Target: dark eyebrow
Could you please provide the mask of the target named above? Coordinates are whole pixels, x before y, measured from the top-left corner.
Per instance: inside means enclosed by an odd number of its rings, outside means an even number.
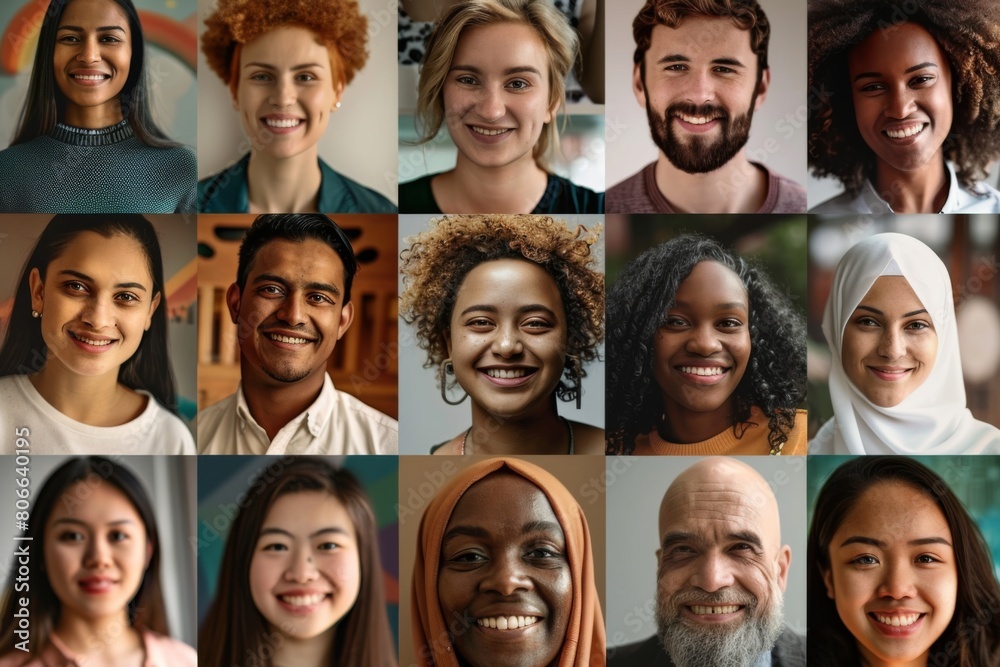
[[[503,71],[503,75],[508,75],[522,73],[531,73],[541,77],[542,75],[540,71],[536,68],[531,66],[518,66],[514,67],[508,68]],[[474,74],[481,75],[482,71],[481,69],[470,65],[453,65],[449,70],[449,72],[456,71],[466,71]]]
[[[727,302],[714,305],[714,309],[718,311],[727,310],[740,310],[747,311],[749,306],[741,302]],[[687,308],[692,307],[692,304],[684,301],[675,301],[675,307]]]
[[[863,305],[858,305],[855,310],[865,310],[876,314],[881,316],[885,316],[883,312],[875,308]],[[906,318],[914,316],[923,313],[927,313],[927,309],[920,309],[913,311],[909,312],[902,315],[902,318]]]
[[[100,32],[119,31],[123,33],[127,33],[123,27],[111,25],[112,26],[101,26],[96,28],[96,32]],[[59,26],[57,30],[67,30],[75,32],[85,32],[84,28],[76,26],[63,25],[65,26]]]
[[[675,544],[685,542],[690,542],[697,543],[701,541],[699,537],[693,533],[677,531],[672,531],[665,534],[661,542],[661,548],[665,549]]]
[[[540,311],[546,313],[553,319],[558,319],[556,313],[548,307],[541,304],[528,304],[517,307],[516,312],[519,316],[527,313]],[[463,310],[460,314],[461,317],[470,312],[479,311],[493,313],[498,313],[498,307],[491,305],[479,304],[470,306]]]
[[[906,69],[903,72],[907,74],[924,68],[932,67],[936,68],[938,67],[935,63],[925,62]],[[853,80],[856,81],[863,78],[877,78],[882,76],[882,74],[878,72],[863,72],[855,76]]]
[[[755,533],[747,531],[740,531],[742,532],[729,533],[727,536],[728,539],[736,541],[749,543],[758,549],[758,550],[763,549],[762,539]]]
[[[80,272],[69,270],[60,271],[60,275],[66,275],[70,276],[93,283],[94,279]],[[130,283],[119,283],[114,286],[115,288],[132,289],[138,289],[145,292],[148,290],[141,284],[132,282]]]
[[[338,296],[342,293],[335,285],[319,282],[308,282],[303,286],[308,290],[325,291]],[[253,284],[258,284],[264,282],[276,282],[287,288],[292,286],[289,282],[280,276],[273,274],[261,274],[253,279]]]
[[[839,547],[844,547],[853,544],[860,544],[872,546],[882,549],[886,549],[886,543],[880,540],[874,538],[862,536],[852,536],[843,542]],[[952,547],[951,543],[941,537],[928,537],[911,540],[906,544],[913,546],[922,546],[932,544],[940,544]]]
[[[351,536],[348,530],[339,526],[332,526],[319,529],[310,534],[308,538],[314,538],[321,535],[332,533],[347,536]],[[281,528],[275,527],[270,527],[261,529],[260,536],[276,534],[286,536],[290,538],[295,538],[291,532]]]
[[[543,532],[548,532],[562,534],[563,532],[561,527],[558,523],[549,521],[537,520],[526,523],[522,528],[522,533]]]
[[[53,521],[53,525],[64,524],[68,524],[79,525],[87,527],[90,527],[86,522],[70,517],[63,517]],[[134,524],[135,522],[131,519],[121,519],[109,522],[104,525],[113,526],[127,524]]]
[[[277,70],[277,66],[265,63],[251,62],[244,65],[244,68],[254,67],[272,70]],[[322,64],[316,63],[307,63],[296,65],[291,67],[290,70],[295,71],[312,68],[322,68]]]
[[[720,57],[710,60],[711,64],[722,65],[739,68],[747,67],[738,59],[730,57]],[[692,61],[686,56],[679,54],[668,54],[657,60],[657,64],[664,64],[680,62],[687,63]]]
[[[474,526],[458,525],[447,531],[442,540],[442,547],[453,539],[461,536],[465,536],[483,539],[488,537],[488,532],[483,528]]]

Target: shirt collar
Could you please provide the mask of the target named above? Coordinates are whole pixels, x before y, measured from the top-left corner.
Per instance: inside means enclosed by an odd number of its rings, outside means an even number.
[[[86,658],[82,659],[70,650],[62,641],[54,631],[49,635],[49,647],[43,652],[48,653],[50,648],[58,658],[58,667],[75,667],[88,664]],[[148,632],[139,631],[140,639],[143,646],[144,654],[143,667],[167,667],[167,663],[160,654],[155,642]],[[49,660],[46,664],[53,661]]]
[[[948,192],[945,202],[939,213],[950,213],[959,211],[973,202],[975,198],[973,194],[965,191],[960,187],[953,164],[946,160],[945,165],[949,181]],[[865,185],[860,194],[860,198],[864,201],[869,212],[875,215],[892,214],[894,212],[886,201],[880,197],[870,179],[865,179]]]
[[[336,397],[335,388],[329,374],[325,372],[323,386],[317,399],[301,413],[285,425],[301,422],[305,418],[306,427],[314,438],[319,436],[323,431],[334,410]],[[263,430],[254,418],[250,411],[244,395],[242,381],[238,388],[236,399],[237,403],[236,409],[239,429],[244,430],[248,424],[262,431]]]

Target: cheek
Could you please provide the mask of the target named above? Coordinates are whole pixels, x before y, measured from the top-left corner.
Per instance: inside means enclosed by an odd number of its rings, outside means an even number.
[[[270,592],[277,580],[277,576],[274,572],[278,569],[274,563],[268,563],[259,558],[254,557],[251,562],[249,573],[249,583],[251,596],[258,610],[270,595]]]

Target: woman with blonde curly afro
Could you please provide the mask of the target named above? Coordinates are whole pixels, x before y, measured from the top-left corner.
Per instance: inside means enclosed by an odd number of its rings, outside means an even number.
[[[218,0],[215,11],[206,19],[207,29],[202,37],[202,48],[210,67],[228,87],[250,149],[236,164],[198,183],[199,210],[203,212],[292,213],[312,212],[335,213],[373,213],[396,212],[395,206],[382,195],[334,171],[319,156],[318,147],[333,114],[340,109],[344,88],[367,62],[367,21],[354,0]]]
[[[809,164],[815,176],[832,176],[840,181],[846,192],[811,209],[815,213],[842,214],[931,213],[1000,213],[1000,192],[984,182],[988,166],[1000,156],[1000,20],[1000,5],[994,0],[970,0],[958,3],[935,0],[899,2],[895,0],[811,0],[809,4]]]
[[[564,222],[543,216],[515,215],[468,215],[433,219],[429,229],[408,240],[412,245],[400,254],[404,288],[401,298],[401,317],[413,327],[419,346],[428,353],[423,367],[435,367],[442,400],[454,406],[471,397],[472,425],[431,451],[438,454],[603,454],[604,430],[559,416],[556,399],[580,402],[586,363],[596,360],[604,332],[604,275],[595,269],[594,245],[598,240],[601,226],[568,228]]]

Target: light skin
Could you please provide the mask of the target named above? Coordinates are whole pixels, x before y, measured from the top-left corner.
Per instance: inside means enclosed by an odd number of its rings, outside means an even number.
[[[336,625],[353,607],[360,591],[361,571],[356,531],[345,506],[333,495],[320,491],[306,491],[282,495],[275,500],[264,519],[251,561],[249,579],[252,598],[257,609],[267,621],[272,632],[279,632],[284,640],[275,650],[274,664],[329,664]]]
[[[827,595],[835,601],[839,616],[856,640],[863,664],[872,667],[926,667],[931,646],[943,633],[953,618],[957,598],[958,580],[952,535],[943,512],[927,494],[907,484],[891,481],[874,485],[859,497],[834,535],[829,547],[830,567],[824,574]]]
[[[659,515],[660,548],[657,552],[659,594],[665,601],[679,595],[684,601],[680,615],[681,622],[706,628],[733,627],[747,621],[750,613],[749,599],[755,599],[759,610],[775,604],[786,586],[791,554],[790,546],[781,544],[778,506],[772,491],[763,478],[749,466],[732,458],[706,458],[681,473],[669,487],[661,503]]]
[[[323,241],[311,238],[299,243],[276,238],[260,248],[250,265],[246,284],[242,292],[235,282],[227,290],[227,302],[232,320],[238,327],[237,333],[240,345],[242,387],[251,414],[272,440],[281,428],[315,401],[322,390],[328,361],[338,340],[345,334],[353,319],[353,303],[344,303],[344,271],[342,262],[336,251]]]
[[[240,116],[244,131],[252,144],[248,174],[250,213],[283,212],[316,212],[321,179],[318,161],[318,143],[326,131],[330,118],[342,96],[344,85],[343,78],[332,70],[330,50],[308,28],[285,26],[268,31],[245,45],[241,53],[238,91],[233,103]]]
[[[75,127],[94,129],[108,127],[123,120],[120,96],[130,70],[132,54],[132,36],[126,15],[118,5],[110,0],[74,0],[67,5],[60,18],[53,57],[54,75],[56,85],[66,98],[66,104],[60,121]]]
[[[50,262],[43,281],[39,268],[33,268],[29,275],[32,309],[41,314],[42,338],[47,348],[46,363],[42,370],[29,378],[35,388],[49,404],[72,419],[93,426],[116,426],[134,420],[145,408],[149,399],[118,383],[119,368],[135,354],[161,300],[161,295],[154,291],[146,252],[136,240],[125,236],[105,237],[87,230],[77,235],[61,255]]]
[[[739,29],[730,18],[691,16],[681,20],[675,29],[659,24],[652,30],[650,47],[645,54],[645,78],[638,63],[633,69],[633,92],[640,107],[652,109],[660,117],[674,105],[699,109],[717,109],[712,112],[672,113],[666,118],[678,140],[686,143],[718,141],[724,134],[726,121],[718,116],[723,112],[730,120],[759,109],[766,97],[770,79],[769,70],[764,70],[760,83],[757,82],[758,59],[751,49],[749,31]],[[750,213],[758,211],[767,197],[767,178],[765,173],[750,163],[741,148],[730,160],[717,169],[704,173],[689,173],[677,167],[660,151],[656,165],[656,185],[677,212],[719,213]]]
[[[472,428],[465,446],[465,453],[541,453],[564,454],[568,453],[568,432],[557,412],[555,390],[565,369],[568,331],[565,309],[557,284],[544,268],[531,262],[513,259],[487,261],[470,271],[457,291],[449,331],[445,333],[446,345],[459,384],[472,398]],[[603,434],[600,429],[573,422],[572,426],[576,452],[603,453]],[[437,452],[459,454],[465,435],[464,431]]]
[[[569,620],[572,597],[572,580],[564,533],[545,495],[533,484],[520,476],[508,473],[495,473],[474,484],[458,502],[446,528],[441,548],[438,581],[438,595],[446,626],[450,628],[455,651],[470,667],[544,667],[553,663],[562,648]],[[516,618],[515,628],[509,623],[512,616]],[[505,511],[496,511],[501,504]]]
[[[139,667],[144,661],[144,651],[139,633],[132,629],[128,620],[127,605],[136,593],[153,552],[153,545],[148,541],[144,523],[129,499],[118,489],[94,476],[69,487],[55,506],[45,525],[44,559],[49,581],[61,606],[56,633],[65,644],[85,661],[122,667]]]
[[[932,319],[906,279],[901,276],[880,276],[876,281],[851,316],[844,329],[841,356],[845,373],[854,386],[871,402],[880,407],[892,407],[900,403],[926,381],[934,367],[938,348],[938,337]]]
[[[940,211],[946,200],[949,183],[941,148],[950,131],[953,119],[952,76],[947,56],[927,30],[913,23],[905,22],[887,31],[877,31],[851,50],[848,60],[850,81],[857,125],[862,137],[876,157],[875,189],[897,213],[934,213]]]
[[[434,178],[431,183],[432,191],[441,210],[450,213],[530,213],[541,199],[547,184],[547,173],[534,161],[533,150],[545,125],[552,122],[560,101],[551,99],[548,52],[536,30],[519,22],[465,28],[460,37],[442,91],[445,123],[458,151],[456,168]]]
[[[705,441],[732,426],[735,403],[734,394],[746,371],[751,351],[748,295],[742,281],[733,271],[718,262],[698,262],[677,290],[673,306],[668,310],[664,324],[653,336],[653,376],[661,390],[665,417],[664,434],[671,443],[694,443]]]

